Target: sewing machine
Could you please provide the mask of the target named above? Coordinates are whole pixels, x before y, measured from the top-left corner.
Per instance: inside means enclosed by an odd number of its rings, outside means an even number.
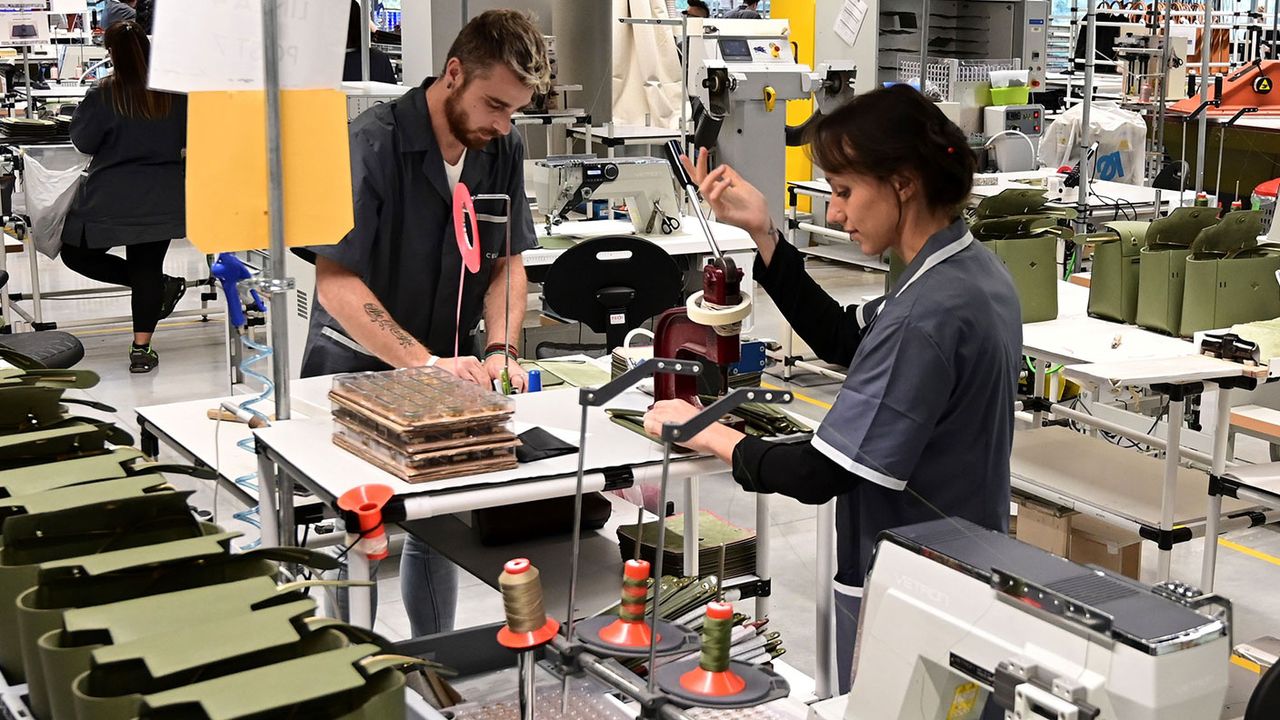
[[[852,60],[837,60],[818,65],[816,70],[795,61],[787,20],[739,20],[705,19],[689,21],[688,88],[696,90],[706,112],[695,133],[695,145],[718,149],[718,162],[730,165],[767,196],[771,217],[782,217],[785,192],[786,147],[803,144],[803,126],[791,129],[786,122],[786,101],[814,98],[819,112],[829,112],[852,98],[856,70]]]
[[[719,372],[718,394],[726,394],[729,388],[729,374],[741,358],[741,323],[752,311],[751,293],[742,293],[743,270],[721,252],[702,208],[697,185],[679,160],[682,149],[679,141],[673,140],[665,145],[666,165],[679,186],[683,189],[713,254],[702,271],[703,289],[689,297],[684,307],[668,310],[659,317],[654,326],[654,357],[705,361],[709,372]],[[699,406],[698,377],[665,374],[654,377],[655,400],[682,399]]]
[[[650,157],[599,159],[592,155],[551,156],[534,163],[529,180],[534,187],[539,210],[546,215],[548,235],[573,210],[584,202],[602,198],[626,203],[630,218],[638,235],[670,234],[679,228],[679,206],[669,167],[665,160]]]
[[[1230,647],[1228,621],[1208,615],[1204,608],[1212,603],[1230,609],[1225,600],[1213,596],[1196,599],[1197,592],[1184,586],[1146,586],[1103,570],[1086,568],[964,520],[943,519],[887,532],[880,537],[864,591],[854,681],[843,717],[847,720],[922,720],[926,719],[977,720],[990,697],[1012,719],[1128,720],[1220,717],[1226,692]]]

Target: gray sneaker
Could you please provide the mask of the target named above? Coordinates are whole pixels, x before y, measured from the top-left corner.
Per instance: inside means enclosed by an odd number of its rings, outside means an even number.
[[[143,374],[149,372],[158,366],[159,362],[158,355],[150,345],[143,347],[139,347],[135,345],[131,347],[129,355],[130,363],[130,372],[134,374]]]

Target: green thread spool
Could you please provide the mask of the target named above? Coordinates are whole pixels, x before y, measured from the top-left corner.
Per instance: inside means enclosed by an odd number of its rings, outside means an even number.
[[[707,605],[707,611],[701,635],[701,651],[699,665],[702,670],[713,673],[723,672],[729,668],[730,658],[730,644],[733,626],[733,612],[731,604],[714,602]]]

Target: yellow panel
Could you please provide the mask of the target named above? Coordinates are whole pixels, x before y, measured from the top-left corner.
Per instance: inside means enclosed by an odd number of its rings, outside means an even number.
[[[799,51],[795,61],[812,67],[815,61],[814,54],[816,31],[816,0],[774,0],[771,5],[771,17],[789,20],[792,40],[797,44]],[[813,168],[803,148],[787,148],[786,159],[786,177],[788,181],[807,180],[813,178]],[[805,122],[813,113],[813,100],[794,100],[787,103],[787,123],[794,126]],[[811,209],[810,198],[801,196],[798,201],[798,209],[806,213]]]
[[[265,95],[262,91],[190,93],[189,98],[187,165],[187,228],[190,241],[203,252],[211,253],[264,248],[268,246],[267,175],[265,124]],[[353,215],[346,96],[337,90],[291,90],[282,92],[282,116],[286,243],[291,246],[335,244],[353,227]]]

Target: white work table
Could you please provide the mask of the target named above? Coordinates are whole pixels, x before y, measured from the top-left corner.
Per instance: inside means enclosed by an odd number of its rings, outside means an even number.
[[[260,501],[257,478],[258,458],[252,447],[252,432],[245,423],[230,421],[218,421],[207,417],[207,410],[220,408],[223,402],[239,404],[251,399],[255,395],[237,395],[136,408],[136,417],[141,433],[140,448],[147,457],[157,457],[161,442],[193,465],[214,470],[218,475],[218,482],[242,502],[252,508]],[[323,507],[313,496],[295,498],[295,505],[305,511],[308,522],[318,521],[323,514]],[[293,418],[300,420],[330,412],[296,398],[293,403]],[[274,411],[274,402],[268,399],[252,407],[270,416]]]
[[[1079,303],[1087,303],[1088,290],[1065,282],[1059,284],[1060,300],[1065,297],[1072,307],[1060,309],[1059,319],[1023,325],[1023,352],[1035,360],[1034,396],[1045,397],[1047,364],[1061,363],[1067,376],[1099,391],[1126,386],[1148,388],[1169,397],[1165,438],[1142,438],[1157,447],[1167,448],[1155,533],[1160,546],[1158,576],[1168,580],[1172,543],[1190,540],[1186,533],[1177,534],[1174,529],[1197,520],[1186,515],[1185,500],[1189,492],[1194,499],[1209,485],[1204,474],[1180,468],[1184,456],[1207,462],[1215,476],[1221,476],[1226,466],[1231,390],[1241,379],[1245,369],[1242,365],[1199,355],[1193,343],[1131,326],[1088,317]],[[1152,514],[1125,515],[1136,507],[1151,509],[1137,497],[1111,498],[1116,478],[1141,482],[1142,472],[1100,472],[1084,469],[1071,473],[1079,482],[1072,484],[1056,472],[1037,466],[1031,467],[1041,475],[1037,495],[1060,503],[1048,493],[1057,487],[1074,500],[1068,507],[1091,506],[1103,520],[1118,516],[1151,528]],[[1205,458],[1182,447],[1182,420],[1187,396],[1199,393],[1205,381],[1218,385],[1215,419],[1212,429],[1213,453]],[[1132,432],[1089,414],[1058,405],[1051,412],[1090,426],[1134,436]],[[1206,557],[1200,582],[1206,591],[1212,588],[1212,559]],[[1203,531],[1217,537],[1218,516],[1208,513]],[[1032,413],[1033,425],[1038,428],[1043,417],[1042,407]],[[1089,448],[1080,448],[1066,456],[1077,458]],[[1132,462],[1151,464],[1149,459],[1136,455]],[[1111,452],[1110,448],[1098,447],[1097,452]],[[1130,493],[1147,492],[1136,488]]]
[[[1090,184],[1090,192],[1087,197],[1088,216],[1095,219],[1107,219],[1106,215],[1114,215],[1116,219],[1124,220],[1126,213],[1137,215],[1137,219],[1153,219],[1156,213],[1156,193],[1160,193],[1160,212],[1166,212],[1182,205],[1191,205],[1195,198],[1195,192],[1183,191],[1179,202],[1179,192],[1095,179]],[[1032,171],[988,174],[977,174],[971,196],[978,199],[994,196],[1007,189],[1046,189],[1046,179],[1057,174],[1056,168],[1044,168]],[[1078,199],[1078,188],[1064,188],[1061,196],[1048,195],[1051,201],[1060,205],[1075,206]]]
[[[639,234],[630,221],[625,219],[566,221],[555,226],[549,235],[543,222],[534,223],[539,240],[549,237],[582,240],[611,235],[636,236],[654,243],[673,256],[700,255],[711,255],[711,250],[695,216],[681,216],[681,228],[669,235],[659,233],[651,234]],[[717,222],[710,222],[711,230],[722,252],[728,254],[755,253],[755,246],[748,233],[740,228]],[[532,267],[550,265],[564,252],[565,248],[541,248],[527,251],[522,256],[525,266]],[[749,274],[751,264],[738,263]]]
[[[872,270],[887,271],[889,267],[878,257],[866,256],[844,231],[827,227],[822,220],[825,214],[815,211],[811,222],[799,219],[798,201],[800,197],[808,197],[825,204],[833,194],[827,179],[788,181],[787,222],[787,238],[796,246],[796,231],[837,241],[831,244],[800,248],[803,253]],[[1094,180],[1087,201],[1087,216],[1098,221],[1114,219],[1121,220],[1128,216],[1137,219],[1152,219],[1156,214],[1156,189],[1106,181]],[[971,198],[976,201],[993,196],[1010,189],[1045,189],[1046,179],[1056,174],[1056,170],[1043,169],[1035,171],[979,175],[975,176],[976,183],[971,192]],[[1177,192],[1161,191],[1160,206],[1162,212],[1193,201],[1195,192],[1184,192],[1180,204]],[[1076,189],[1066,188],[1062,196],[1049,198],[1056,204],[1075,207],[1078,197]]]
[[[350,489],[373,483],[391,487],[401,524],[411,531],[414,522],[474,510],[574,495],[579,457],[575,454],[523,464],[514,469],[415,484],[403,481],[332,444],[333,422],[328,410],[327,395],[332,376],[299,380],[293,387],[293,396],[326,411],[308,418],[285,421],[255,431],[264,545],[293,544],[294,515],[292,483],[299,483],[328,504]],[[657,443],[612,423],[602,407],[588,410],[584,492],[599,492],[661,477],[662,449]],[[578,446],[578,391],[568,389],[514,396],[516,433],[537,425]],[[683,482],[687,508],[696,507],[698,475],[725,470],[719,461],[701,456],[675,455],[671,464],[672,477]],[[768,577],[768,496],[757,496],[757,576]],[[611,408],[644,409],[652,399],[632,389],[607,404]],[[358,548],[347,555],[352,580],[368,577],[368,561]],[[352,620],[358,624],[368,619],[367,593],[352,592]],[[622,561],[614,545],[612,551],[618,574],[596,573],[593,579],[616,590]],[[685,571],[696,575],[696,544],[686,548]],[[697,537],[696,512],[686,512],[686,537]],[[757,616],[767,616],[767,598],[757,597]],[[599,608],[580,607],[588,613]]]
[[[598,142],[606,147],[611,158],[616,147],[631,146],[647,146],[662,145],[671,140],[680,140],[682,136],[679,130],[642,125],[610,124],[608,125],[591,127],[588,134],[588,128],[576,127],[569,130],[570,137],[586,142],[587,151],[590,152],[594,143]]]
[[[1140,217],[1154,209],[1156,189],[1147,187],[1094,179],[1091,183],[1091,191],[1087,200],[1091,216],[1107,215],[1116,210],[1115,200],[1120,200],[1122,220],[1124,211],[1130,211],[1130,204],[1138,210]],[[986,174],[975,175],[975,183],[970,196],[978,200],[993,196],[1010,189],[1046,189],[1045,181],[1057,173],[1056,169],[1046,168],[1032,171]],[[800,194],[822,199],[830,198],[832,192],[829,182],[820,178],[811,180],[791,181],[787,184]],[[1077,199],[1077,188],[1065,188],[1063,197],[1049,197],[1054,203],[1074,206]],[[1177,207],[1178,191],[1161,191],[1161,204],[1164,209]],[[1182,194],[1183,204],[1189,204],[1194,200],[1195,192],[1185,190]]]

